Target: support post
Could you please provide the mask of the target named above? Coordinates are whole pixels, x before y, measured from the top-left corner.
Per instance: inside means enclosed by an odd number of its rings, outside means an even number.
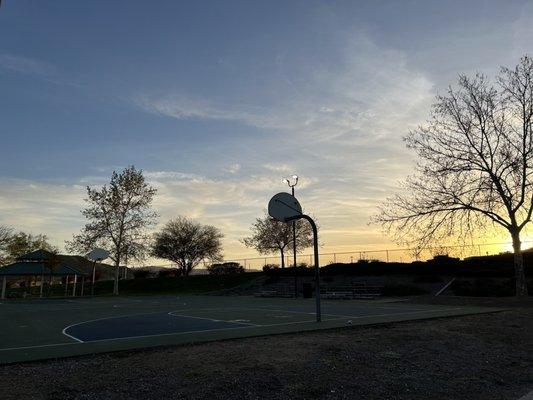
[[[303,214],[289,219],[286,222],[302,218],[307,220],[311,225],[313,232],[314,258],[315,280],[315,289],[316,311],[316,321],[321,323],[321,310],[320,287],[319,253],[318,246],[318,234],[316,225],[312,218],[307,215]]]
[[[64,294],[66,298],[68,295],[68,287],[69,275],[66,275],[65,282],[65,294]]]
[[[292,222],[293,244],[293,253],[294,281],[294,298],[298,298],[297,285],[297,257],[296,236],[296,221]],[[295,190],[294,186],[291,186],[292,192],[292,193],[293,198],[295,194]]]
[[[1,295],[1,299],[6,299],[6,295],[7,281],[7,276],[3,276],[2,285]]]
[[[85,276],[82,276],[81,291],[81,292],[80,296],[83,297],[84,295],[84,288],[85,280]]]
[[[96,264],[96,260],[94,260],[93,264],[92,277],[91,294],[92,295],[94,295],[95,276]]]
[[[77,278],[77,274],[75,274],[74,277],[73,288],[72,297],[75,297],[76,295],[76,290]]]
[[[44,279],[44,271],[41,275],[40,284],[40,298],[44,297],[43,296]]]

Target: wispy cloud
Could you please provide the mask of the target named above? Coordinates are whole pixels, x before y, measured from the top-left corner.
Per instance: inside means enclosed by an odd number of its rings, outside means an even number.
[[[290,173],[294,171],[294,167],[290,165],[284,163],[282,164],[278,164],[268,163],[263,165],[264,168],[270,171],[281,173]]]
[[[136,101],[144,110],[161,115],[178,119],[203,119],[239,121],[256,127],[290,132],[292,137],[303,137],[317,141],[334,140],[349,143],[360,143],[393,134],[417,120],[421,112],[425,111],[433,94],[433,84],[424,74],[409,67],[406,58],[401,52],[380,48],[368,39],[357,36],[347,43],[339,64],[334,66],[319,66],[298,79],[299,87],[294,92],[294,82],[287,86],[286,79],[280,81],[273,76],[270,85],[278,90],[279,98],[275,101],[259,92],[255,104],[247,104],[243,99],[227,97],[223,100],[212,98],[192,98],[173,93],[157,96],[143,94]]]
[[[231,174],[236,174],[242,169],[241,164],[237,163],[234,163],[230,165],[224,170]]]
[[[7,70],[25,74],[28,74],[46,77],[52,76],[57,74],[57,70],[56,67],[49,63],[29,58],[7,54],[0,54],[0,70]]]
[[[58,85],[66,85],[70,86],[81,87],[80,85],[67,77],[66,74],[61,72],[59,68],[53,64],[45,61],[11,54],[0,54],[0,73],[3,72],[15,73],[36,78]]]

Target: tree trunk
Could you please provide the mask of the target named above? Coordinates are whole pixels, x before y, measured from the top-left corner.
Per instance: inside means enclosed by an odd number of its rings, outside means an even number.
[[[528,295],[528,291],[527,286],[524,268],[523,255],[521,249],[521,245],[520,236],[519,232],[511,232],[513,244],[514,256],[515,283],[516,285],[516,297],[524,297]]]
[[[115,274],[115,279],[114,283],[113,292],[114,295],[118,295],[119,293],[119,288],[120,268],[120,256],[118,256],[116,257],[115,266],[116,269]]]
[[[285,267],[284,250],[285,249],[280,249],[281,259],[281,268],[283,269]]]

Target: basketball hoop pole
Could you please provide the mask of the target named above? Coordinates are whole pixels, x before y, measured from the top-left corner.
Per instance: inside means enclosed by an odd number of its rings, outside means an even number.
[[[318,240],[318,236],[316,224],[312,218],[305,214],[301,214],[296,216],[287,218],[285,222],[289,222],[294,221],[300,219],[306,219],[310,224],[312,228],[313,232],[314,257],[315,279],[315,289],[316,311],[316,321],[321,323],[321,312],[320,289],[320,280],[319,263]]]

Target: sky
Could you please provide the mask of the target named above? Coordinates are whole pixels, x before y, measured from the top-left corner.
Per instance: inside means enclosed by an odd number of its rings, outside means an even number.
[[[473,74],[478,71],[494,76],[501,66],[513,66],[523,54],[533,54],[533,1],[230,1],[57,0],[53,1],[3,0],[0,11],[0,222],[31,233],[44,233],[59,247],[83,226],[82,210],[86,185],[104,185],[113,171],[134,164],[159,191],[153,205],[160,215],[158,227],[181,214],[220,228],[224,234],[224,252],[227,258],[245,258],[256,254],[241,244],[255,218],[263,216],[271,195],[289,189],[280,178],[296,173],[301,177],[295,192],[306,211],[318,219],[323,252],[348,251],[395,247],[378,226],[368,224],[380,201],[400,190],[397,184],[414,170],[415,156],[406,148],[402,137],[425,121],[435,96],[455,82],[459,73]]]

